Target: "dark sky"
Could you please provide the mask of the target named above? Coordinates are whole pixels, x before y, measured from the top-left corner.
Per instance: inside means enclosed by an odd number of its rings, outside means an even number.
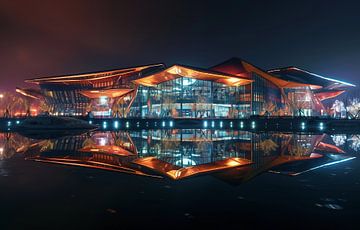
[[[12,89],[16,86],[25,86],[23,80],[27,78],[104,70],[151,63],[164,62],[168,64],[179,63],[202,67],[211,66],[231,57],[240,57],[264,69],[293,65],[320,74],[359,84],[360,62],[360,5],[355,1],[258,1],[254,0],[244,1],[170,1],[139,1],[135,0],[103,1],[77,0],[46,1],[34,0],[28,1],[0,0],[0,88]]]

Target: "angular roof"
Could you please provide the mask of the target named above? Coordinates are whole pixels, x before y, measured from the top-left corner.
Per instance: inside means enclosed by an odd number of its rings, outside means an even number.
[[[24,89],[16,87],[16,92],[23,95],[24,96],[34,99],[42,99],[43,97],[42,92],[41,94],[40,90],[31,88],[27,89]]]
[[[111,98],[121,97],[126,95],[131,92],[135,90],[133,89],[106,89],[102,90],[83,90],[79,92],[81,94],[87,97],[92,99],[97,98],[104,96]]]
[[[298,81],[291,79],[282,79],[271,74],[239,58],[231,58],[231,59],[216,65],[209,69],[229,74],[249,79],[251,79],[251,74],[252,72],[271,82],[280,88],[294,88],[299,87],[310,86],[313,88],[321,88],[321,86],[316,84],[309,84],[308,82]]]
[[[237,76],[225,73],[218,72],[213,70],[202,69],[200,68],[181,65],[177,64],[158,72],[142,78],[132,81],[136,84],[147,86],[155,86],[163,82],[164,82],[182,77],[186,77],[201,80],[205,80],[220,83],[231,86],[235,86],[251,84],[252,80]]]
[[[306,84],[306,83],[315,85],[319,85],[324,88],[327,89],[334,89],[348,87],[355,87],[355,85],[353,84],[338,80],[332,78],[326,77],[295,67],[291,66],[293,67],[288,67],[269,70],[267,72],[271,74],[282,80],[295,81],[300,82]]]
[[[157,172],[167,176],[174,180],[183,179],[188,177],[206,173],[214,172],[236,167],[247,165],[253,163],[249,160],[240,158],[235,158],[235,157],[210,163],[192,166],[181,168],[179,167],[158,159],[154,157],[147,157],[143,158],[139,158],[133,161],[133,163],[140,165],[153,170]]]
[[[87,73],[72,75],[53,76],[47,77],[36,78],[27,80],[24,82],[40,84],[41,83],[76,83],[84,81],[89,81],[100,80],[108,78],[116,77],[120,77],[124,75],[131,74],[155,68],[155,69],[160,68],[164,68],[164,64],[160,63],[161,64],[153,64],[133,67],[106,71],[91,73]]]
[[[321,101],[328,99],[334,98],[340,95],[346,91],[344,90],[335,90],[331,91],[327,91],[315,93],[313,94]]]

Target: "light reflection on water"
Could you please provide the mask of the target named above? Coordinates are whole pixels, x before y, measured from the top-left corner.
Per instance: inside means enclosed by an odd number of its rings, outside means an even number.
[[[240,131],[186,129],[182,130],[153,130],[106,132],[98,131],[50,139],[43,139],[37,135],[36,139],[15,133],[2,133],[0,137],[0,160],[9,159],[16,154],[22,154],[25,160],[43,163],[51,163],[65,165],[72,167],[84,167],[160,178],[181,179],[204,174],[211,174],[225,181],[236,183],[246,181],[264,172],[295,176],[310,171],[354,159],[360,142],[358,135],[321,135],[274,133],[263,133],[259,134]],[[7,175],[3,168],[0,174]]]

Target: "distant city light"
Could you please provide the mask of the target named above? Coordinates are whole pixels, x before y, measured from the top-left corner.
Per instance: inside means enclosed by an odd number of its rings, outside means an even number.
[[[251,128],[254,129],[255,129],[256,126],[255,121],[252,121],[251,124]]]
[[[173,127],[173,121],[170,121],[169,124],[170,127]]]
[[[208,121],[204,121],[204,128],[207,128],[208,124]]]
[[[129,128],[129,122],[127,121],[125,125],[126,125],[126,128]]]
[[[224,127],[223,126],[223,121],[220,121],[220,128]]]
[[[240,123],[240,127],[241,129],[244,128],[244,122],[242,120]]]
[[[107,127],[107,122],[105,120],[103,123],[103,128],[106,129]]]
[[[162,127],[165,127],[166,126],[165,121],[162,121]]]
[[[319,127],[320,130],[323,130],[324,129],[324,125],[323,122],[320,122]]]
[[[214,128],[215,126],[215,122],[213,121],[211,121],[211,127]]]

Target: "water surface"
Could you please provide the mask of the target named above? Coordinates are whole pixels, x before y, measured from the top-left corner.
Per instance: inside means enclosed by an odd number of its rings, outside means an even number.
[[[88,228],[121,227],[132,228],[153,226],[157,228],[204,227],[222,228],[229,226],[247,228],[288,226],[292,228],[319,228],[336,227],[344,229],[357,227],[360,204],[360,181],[358,152],[360,148],[360,135],[321,135],[278,133],[252,133],[239,131],[187,129],[182,130],[102,131],[94,131],[89,133],[55,134],[48,133],[41,135],[10,133],[0,133],[0,163],[1,229],[28,228]]]

